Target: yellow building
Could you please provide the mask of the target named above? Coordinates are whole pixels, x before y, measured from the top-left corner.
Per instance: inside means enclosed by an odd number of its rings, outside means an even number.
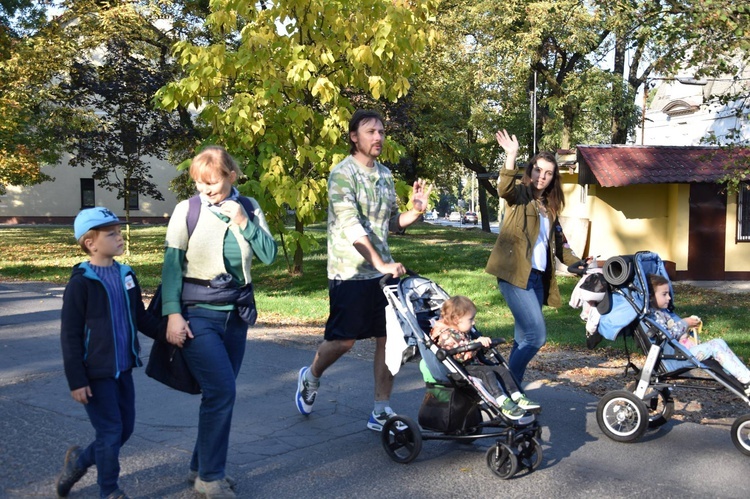
[[[605,146],[577,146],[577,170],[571,174],[562,169],[566,204],[562,216],[575,220],[587,220],[589,229],[585,254],[604,258],[646,250],[658,253],[675,279],[708,280],[750,280],[750,192],[747,185],[738,193],[728,194],[725,186],[716,183],[739,158],[746,162],[750,159],[750,149],[742,148],[731,150],[708,147],[635,146],[609,145]]]

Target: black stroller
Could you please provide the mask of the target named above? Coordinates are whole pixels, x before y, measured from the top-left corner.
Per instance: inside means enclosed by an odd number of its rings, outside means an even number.
[[[382,278],[381,286],[401,330],[409,345],[404,355],[404,361],[421,358],[420,369],[426,382],[426,391],[418,417],[419,425],[408,417],[400,415],[390,418],[385,424],[381,435],[383,447],[390,458],[399,463],[409,463],[417,457],[421,450],[423,440],[450,440],[471,442],[483,438],[493,438],[497,441],[486,452],[486,462],[491,471],[502,479],[509,479],[521,469],[532,471],[542,464],[543,453],[540,441],[541,427],[535,415],[530,414],[515,422],[503,415],[495,398],[488,393],[481,381],[468,375],[462,366],[451,357],[455,354],[476,349],[484,361],[497,365],[506,362],[494,347],[504,340],[494,340],[492,347],[485,349],[478,341],[450,350],[442,350],[430,339],[431,321],[438,318],[442,303],[450,297],[444,290],[428,279],[411,273],[396,284],[388,285],[389,276]],[[474,330],[475,337],[481,336]]]
[[[653,252],[642,251],[633,255],[613,257],[607,260],[603,269],[603,276],[610,288],[605,307],[598,306],[603,311],[598,324],[598,333],[604,338],[614,341],[618,335],[630,336],[647,357],[644,364],[640,369],[632,363],[629,353],[626,373],[631,367],[637,376],[625,389],[607,392],[597,405],[597,422],[603,433],[613,440],[621,442],[635,442],[650,428],[660,427],[670,419],[674,409],[673,390],[680,388],[715,390],[726,389],[738,396],[744,403],[750,405],[750,400],[744,391],[743,385],[724,371],[714,359],[699,360],[647,315],[650,309],[648,274],[658,274],[669,280],[663,261]],[[732,426],[731,435],[734,444],[744,455],[750,455],[750,413],[737,418]]]

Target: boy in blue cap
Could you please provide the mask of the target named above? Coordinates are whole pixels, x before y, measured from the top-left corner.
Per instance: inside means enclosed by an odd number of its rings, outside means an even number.
[[[135,395],[131,368],[142,366],[139,356],[140,348],[137,337],[138,330],[155,339],[160,329],[160,321],[145,311],[139,286],[133,271],[129,266],[116,262],[114,258],[123,254],[124,244],[118,217],[104,206],[82,210],[77,216],[74,223],[75,237],[84,252],[90,257],[89,261],[75,265],[64,293],[61,317],[61,340],[65,374],[74,400],[83,404],[96,434],[95,440],[84,449],[78,446],[69,447],[65,455],[63,469],[56,483],[58,497],[66,497],[75,483],[81,479],[92,465],[96,465],[100,497],[110,499],[127,499],[127,495],[118,487],[120,449],[133,432],[135,417]]]

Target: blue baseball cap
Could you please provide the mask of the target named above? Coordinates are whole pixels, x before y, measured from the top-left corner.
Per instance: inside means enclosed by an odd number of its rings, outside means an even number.
[[[74,229],[75,239],[78,240],[89,230],[101,228],[114,225],[121,225],[123,222],[111,211],[103,206],[81,210],[76,217],[74,223]]]

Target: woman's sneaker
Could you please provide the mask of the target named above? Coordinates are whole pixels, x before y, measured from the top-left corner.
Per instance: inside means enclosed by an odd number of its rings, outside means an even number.
[[[208,499],[232,499],[236,498],[236,495],[231,488],[228,482],[224,479],[206,482],[206,481],[201,480],[199,476],[195,481],[194,486],[194,490],[199,493],[204,495]]]
[[[525,414],[526,416],[526,411],[520,407],[510,398],[506,397],[503,401],[500,406],[501,411],[503,415],[512,420],[520,420]]]
[[[192,485],[194,485],[196,480],[199,476],[199,471],[189,470],[187,476],[187,481]],[[232,490],[235,490],[236,486],[236,480],[229,476],[230,475],[225,475],[224,479]]]
[[[541,412],[541,406],[540,404],[529,399],[523,394],[519,395],[514,401],[519,407],[526,411],[535,412]]]

